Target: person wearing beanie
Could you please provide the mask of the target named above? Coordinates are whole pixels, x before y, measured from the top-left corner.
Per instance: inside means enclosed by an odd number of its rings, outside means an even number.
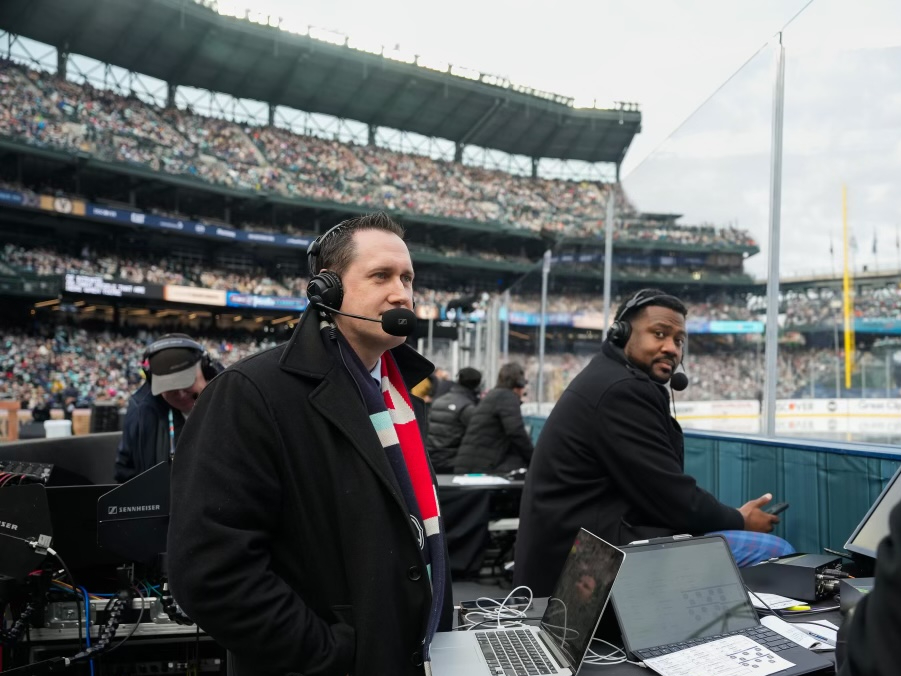
[[[427,449],[434,469],[437,474],[453,472],[455,458],[466,429],[479,401],[479,390],[483,376],[479,370],[469,367],[465,367],[459,371],[457,382],[452,384],[449,391],[433,401],[429,415],[429,429],[427,441]]]

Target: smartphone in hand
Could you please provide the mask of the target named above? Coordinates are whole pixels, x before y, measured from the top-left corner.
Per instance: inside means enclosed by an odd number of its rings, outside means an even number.
[[[770,514],[775,515],[781,514],[783,512],[789,507],[789,502],[777,502],[779,503],[774,503],[766,507],[763,511]]]

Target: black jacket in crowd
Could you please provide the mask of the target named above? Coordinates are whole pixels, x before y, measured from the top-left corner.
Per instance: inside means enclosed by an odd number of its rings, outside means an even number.
[[[521,401],[517,394],[510,389],[496,387],[485,395],[473,414],[461,443],[454,466],[454,473],[496,472],[501,473],[529,465],[533,452],[533,444],[524,424],[520,407]]]
[[[844,644],[843,661],[838,671],[838,676],[895,676],[901,672],[901,652],[898,642],[901,637],[901,503],[893,508],[889,518],[890,534],[880,543],[877,552],[874,589],[854,607],[852,615],[845,620],[839,633],[839,642]]]
[[[454,469],[454,461],[461,442],[479,401],[478,392],[454,382],[449,391],[432,402],[429,413],[429,426],[427,448],[435,473],[452,473]]]
[[[316,312],[307,309],[288,343],[254,354],[226,370],[205,388],[186,424],[173,464],[168,548],[170,583],[177,602],[210,636],[229,651],[235,676],[386,676],[423,676],[422,642],[427,629],[432,590],[414,526],[395,476],[354,381],[340,358],[322,344]],[[433,371],[433,365],[404,344],[392,351],[409,389]],[[453,607],[449,575],[445,589],[441,629],[450,629]],[[423,401],[413,398],[414,411],[423,433],[427,424]]]
[[[682,430],[669,413],[669,397],[666,389],[628,362],[622,350],[608,342],[603,343],[602,350],[570,384],[552,410],[541,433],[526,480],[520,511],[520,521],[515,554],[515,584],[528,584],[537,596],[550,595],[577,532],[582,526],[612,544],[623,545],[635,540],[681,533],[702,534],[710,531],[745,528],[740,511],[724,504],[698,486],[694,478],[685,474]]]
[[[170,453],[170,444],[168,412],[172,410],[176,444],[186,420],[181,412],[170,407],[160,395],[152,396],[150,382],[145,382],[130,398],[127,407],[122,436],[117,451],[115,466],[115,480],[119,483],[125,482],[168,458]]]

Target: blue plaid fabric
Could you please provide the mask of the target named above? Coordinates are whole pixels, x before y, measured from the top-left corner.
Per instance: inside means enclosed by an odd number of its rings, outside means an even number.
[[[770,534],[751,531],[728,530],[709,533],[711,535],[721,535],[726,539],[738,567],[746,567],[773,558],[795,553],[794,547],[783,538]]]

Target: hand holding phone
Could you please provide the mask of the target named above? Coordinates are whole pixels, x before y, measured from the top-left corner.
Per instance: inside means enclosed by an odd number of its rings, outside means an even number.
[[[771,505],[763,510],[765,512],[769,514],[776,515],[780,514],[784,511],[789,507],[789,502],[779,502]]]

